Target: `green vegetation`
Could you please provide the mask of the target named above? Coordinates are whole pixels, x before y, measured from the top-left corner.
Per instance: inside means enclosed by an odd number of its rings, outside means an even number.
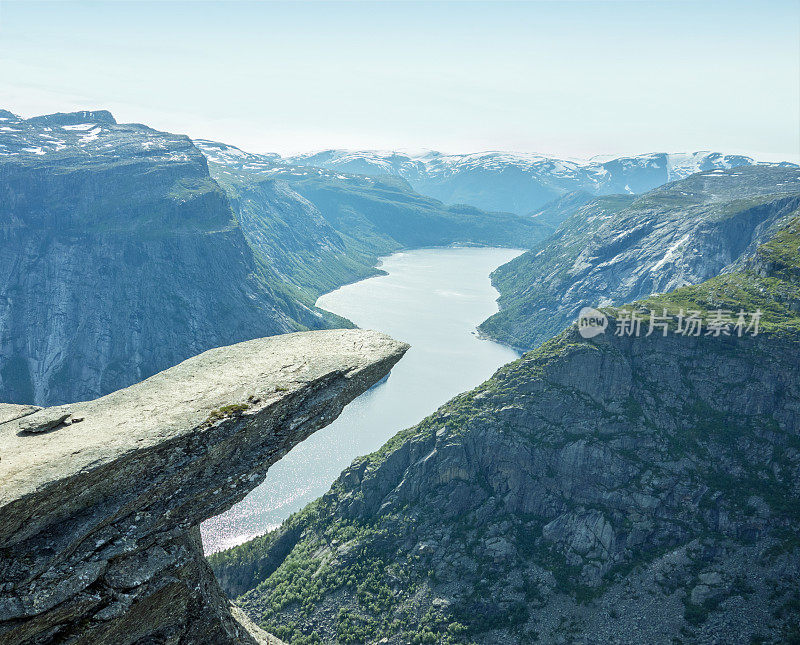
[[[235,404],[229,404],[213,410],[208,416],[205,423],[212,423],[216,421],[227,417],[236,416],[247,410],[249,406],[246,404],[239,403]]]
[[[316,642],[317,634],[302,627],[327,594],[338,594],[349,599],[348,608],[342,607],[337,610],[335,621],[338,643],[361,643],[394,633],[400,633],[411,643],[455,643],[465,628],[454,621],[447,621],[433,611],[417,626],[410,617],[400,606],[397,590],[411,591],[422,582],[411,578],[397,562],[398,552],[386,547],[389,537],[385,531],[371,524],[338,519],[320,533],[313,533],[298,542],[278,568],[252,591],[240,597],[237,602],[252,616],[256,616],[264,628],[292,642]],[[232,556],[237,558],[236,549],[222,554],[215,554],[209,561],[217,568]],[[293,617],[288,622],[281,618],[288,613]],[[314,507],[308,511],[313,515],[321,509]]]
[[[723,309],[731,311],[734,315],[741,310],[748,312],[762,311],[761,329],[769,332],[794,335],[800,328],[800,216],[791,221],[768,242],[760,246],[755,258],[747,262],[740,270],[713,278],[698,286],[688,286],[664,295],[647,298],[639,303],[649,309],[659,312],[666,308],[668,314],[675,315],[681,310],[685,312],[692,310],[700,311],[703,318],[708,319],[713,311]]]
[[[738,270],[698,285],[634,303],[657,311],[761,308],[763,337],[757,342],[747,339],[702,343],[683,354],[678,344],[661,353],[651,344],[637,354],[612,335],[585,342],[572,327],[497,371],[493,377],[470,392],[459,395],[416,426],[399,433],[377,451],[352,463],[327,495],[289,519],[278,531],[209,559],[224,585],[240,572],[238,602],[260,625],[293,643],[363,643],[394,635],[408,643],[464,643],[504,637],[532,643],[538,636],[537,612],[555,595],[589,612],[606,592],[661,559],[685,549],[681,576],[657,582],[665,593],[695,585],[712,557],[765,539],[760,566],[770,566],[795,553],[800,512],[794,476],[800,441],[769,407],[733,409],[726,401],[727,390],[752,388],[754,402],[772,398],[780,406],[786,384],[770,391],[759,368],[768,361],[778,380],[796,376],[800,265],[800,217],[794,216]],[[683,603],[687,635],[708,627],[707,619],[734,596],[748,599],[760,593],[742,570],[725,589],[702,604]],[[605,526],[629,542],[607,559],[594,530]],[[789,639],[797,634],[791,616],[798,602],[787,595],[776,610]],[[742,367],[741,381],[719,382],[716,365]],[[560,634],[576,637],[577,624],[564,617]],[[656,367],[662,363],[675,379],[660,382]],[[507,547],[494,551],[486,545],[500,537]],[[553,528],[554,517],[568,520]],[[524,501],[514,498],[524,488]]]
[[[696,604],[686,601],[684,604],[684,618],[691,626],[696,627],[703,624],[707,620],[709,613],[718,606],[718,602],[710,599],[701,604]]]
[[[318,296],[341,285],[381,273],[374,268],[379,257],[401,249],[462,243],[527,248],[545,237],[549,229],[529,218],[505,213],[488,213],[466,206],[447,206],[435,199],[418,194],[404,181],[395,177],[371,178],[312,169],[279,166],[266,170],[234,165],[210,163],[210,168],[215,178],[230,197],[249,243],[269,267],[280,272],[285,281],[293,286],[305,304],[312,306]]]

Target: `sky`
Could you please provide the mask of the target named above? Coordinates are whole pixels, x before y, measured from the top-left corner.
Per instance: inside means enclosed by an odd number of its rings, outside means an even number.
[[[765,160],[800,160],[800,0],[761,2],[714,1],[532,2],[80,2],[47,3],[0,0],[0,107],[24,116],[80,109],[110,109],[119,122],[142,122],[159,129],[231,143],[249,151],[291,153],[329,148],[434,149],[452,153],[491,150],[535,152],[570,158],[666,151],[714,150],[749,154]]]

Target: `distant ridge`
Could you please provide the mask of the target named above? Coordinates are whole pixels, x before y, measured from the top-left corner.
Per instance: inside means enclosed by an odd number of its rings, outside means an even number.
[[[595,195],[622,194],[638,194],[698,172],[760,164],[749,156],[705,151],[685,153],[651,153],[600,160],[596,159],[584,160],[567,159],[532,153],[493,151],[459,154],[448,154],[427,150],[416,154],[396,151],[354,150],[326,150],[287,157],[282,161],[294,165],[306,165],[374,176],[387,174],[402,177],[417,191],[451,204],[463,203],[487,210],[527,214],[570,192],[583,191]],[[795,166],[787,161],[776,165]]]

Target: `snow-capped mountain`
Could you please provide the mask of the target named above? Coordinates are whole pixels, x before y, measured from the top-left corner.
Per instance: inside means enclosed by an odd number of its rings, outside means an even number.
[[[197,139],[193,142],[203,153],[209,161],[223,165],[241,167],[250,167],[260,170],[270,170],[285,164],[277,153],[264,153],[260,154],[243,151],[238,147],[211,140]]]
[[[544,205],[576,191],[590,195],[627,194],[643,193],[669,182],[679,180],[698,172],[727,169],[758,164],[752,157],[704,151],[689,153],[654,153],[623,157],[585,160],[563,159],[530,153],[484,152],[465,154],[446,154],[434,151],[422,152],[329,150],[286,157],[275,154],[252,154],[228,145],[197,139],[196,144],[212,162],[273,175],[294,176],[315,175],[355,179],[353,175],[376,177],[388,175],[403,178],[417,192],[438,199],[447,204],[466,204],[490,211],[500,211],[532,215]],[[795,166],[786,162],[777,165]]]
[[[488,210],[498,210],[526,214],[569,192],[581,190],[595,195],[644,192],[668,182],[684,178],[696,172],[757,164],[755,160],[746,156],[704,151],[691,153],[656,153],[602,160],[567,160],[530,153],[488,152],[465,154],[445,154],[433,151],[422,152],[326,150],[322,152],[303,154],[285,158],[286,163],[297,166],[315,166],[343,172],[371,175],[387,174],[399,176],[407,180],[415,190],[449,203],[464,203]]]
[[[69,160],[79,163],[111,163],[120,160],[163,163],[206,165],[203,156],[193,145],[188,136],[158,131],[141,124],[118,124],[108,110],[81,111],[70,113],[58,113],[25,119],[5,110],[0,110],[0,162],[18,161],[23,158],[44,163],[65,163]]]

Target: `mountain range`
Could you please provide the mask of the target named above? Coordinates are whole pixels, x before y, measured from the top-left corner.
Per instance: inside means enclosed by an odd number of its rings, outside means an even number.
[[[0,353],[0,396],[7,402],[53,404],[95,397],[144,378],[205,349],[259,336],[326,326],[326,316],[301,302],[249,245],[223,190],[209,175],[206,159],[187,137],[160,132],[139,124],[120,125],[107,111],[47,115],[25,120],[4,111],[0,117],[0,199],[3,206],[2,247],[0,258]]]
[[[367,151],[328,150],[320,152],[286,157],[285,162],[294,165],[304,165],[373,176],[388,175],[402,177],[418,192],[429,195],[449,204],[467,204],[490,211],[505,211],[520,214],[530,214],[540,207],[571,192],[582,191],[595,195],[642,193],[669,182],[684,178],[697,172],[756,165],[756,161],[750,157],[708,151],[688,153],[655,153],[598,160],[573,160],[528,153],[486,152],[467,154],[446,154],[433,151],[411,154],[393,151]]]
[[[199,140],[195,144],[207,156],[212,177],[226,190],[248,239],[268,257],[272,266],[288,279],[317,296],[341,285],[374,274],[377,257],[404,248],[447,245],[451,243],[530,247],[551,233],[548,224],[510,213],[486,212],[469,205],[447,206],[435,199],[418,193],[402,178],[384,175],[374,177],[314,167],[288,165],[273,155],[252,154],[222,143]],[[286,248],[301,250],[287,254]]]
[[[261,336],[351,324],[314,307],[317,295],[376,272],[376,258],[397,249],[461,243],[530,249],[492,275],[502,309],[480,331],[529,352],[345,470],[327,493],[266,535],[208,558],[222,587],[261,627],[296,645],[321,643],[796,642],[800,639],[800,547],[796,532],[800,509],[800,168],[718,153],[660,154],[581,162],[507,153],[460,155],[331,151],[292,157],[248,153],[229,145],[117,122],[102,110],[23,118],[0,110],[0,208],[3,214],[0,265],[0,395],[3,401],[47,405],[101,397],[208,349]],[[217,634],[225,642],[238,642],[247,619],[233,617],[210,577],[194,526],[243,496],[305,430],[326,424],[350,398],[383,376],[407,348],[369,331],[325,335],[293,336],[213,351],[131,389],[149,393],[143,404],[123,391],[106,398],[136,412],[111,421],[144,433],[136,413],[149,420],[148,445],[108,431],[100,400],[63,411],[8,405],[6,431],[17,449],[6,468],[27,473],[32,462],[51,474],[74,468],[73,460],[48,458],[94,447],[113,468],[113,479],[101,478],[94,462],[58,482],[62,505],[35,473],[25,480],[32,492],[12,499],[5,567],[13,574],[0,601],[7,629],[40,637],[91,628],[132,643],[138,634]],[[585,305],[606,322],[600,333],[587,339],[572,321]],[[256,345],[275,369],[257,391],[246,389],[264,375],[247,357]],[[200,407],[190,396],[199,364],[210,396]],[[662,321],[658,333],[633,334],[632,317]],[[187,611],[159,595],[177,583]],[[173,384],[174,407],[157,396],[164,381]],[[296,369],[319,371],[302,382],[286,380]],[[115,486],[135,465],[137,487]],[[687,312],[700,321],[697,334],[686,334]],[[746,330],[735,325],[737,314],[750,320]],[[115,449],[128,442],[132,461]],[[229,385],[214,393],[223,371]]]
[[[7,402],[47,405],[96,397],[136,382],[206,349],[252,338],[300,330],[344,326],[350,323],[314,308],[317,295],[374,273],[377,258],[400,248],[458,243],[531,246],[546,235],[547,228],[526,217],[451,206],[418,194],[399,178],[380,179],[282,166],[276,173],[269,170],[269,156],[236,161],[245,153],[217,144],[201,144],[209,158],[186,136],[157,131],[142,124],[118,124],[108,111],[86,111],[22,119],[5,110],[0,113],[0,202],[3,206],[0,270],[0,398]]]
[[[550,238],[493,272],[492,281],[500,293],[500,312],[481,323],[480,330],[491,337],[524,350],[534,348],[573,321],[581,308],[620,304],[687,285],[699,283],[728,270],[753,253],[800,205],[800,168],[760,165],[697,173],[637,196],[621,195],[594,198],[581,206],[585,196],[574,193],[571,213]],[[544,213],[561,209],[564,198]]]

